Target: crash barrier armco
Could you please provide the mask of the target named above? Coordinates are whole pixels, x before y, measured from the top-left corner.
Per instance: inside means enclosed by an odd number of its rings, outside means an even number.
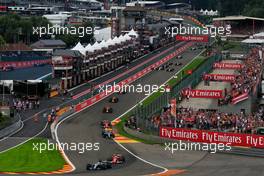
[[[201,81],[202,77],[202,75],[211,71],[213,66],[213,63],[220,61],[222,59],[220,55],[216,55],[208,58],[206,60],[202,65],[195,70],[193,70],[191,75],[189,75],[181,80],[180,82],[173,87],[172,87],[170,92],[166,94],[166,92],[159,96],[154,100],[150,103],[146,105],[139,105],[135,108],[132,110],[131,114],[135,115],[137,119],[138,124],[141,129],[149,131],[158,130],[155,128],[153,128],[152,123],[148,119],[153,115],[160,112],[162,108],[168,105],[170,99],[174,99],[175,98],[179,100],[181,90],[184,88],[188,87],[193,88]]]
[[[19,116],[17,121],[9,126],[5,127],[4,129],[0,130],[0,139],[4,137],[8,136],[16,132],[23,126],[23,122],[21,120],[20,116]]]
[[[157,62],[140,71],[132,76],[118,83],[116,86],[120,86],[128,84],[130,84],[135,81],[139,79],[144,76],[150,72],[154,69],[158,67],[168,61],[175,57],[184,51],[189,47],[193,45],[194,44],[190,42],[181,47],[171,54],[170,54]],[[104,91],[88,99],[83,102],[76,105],[75,107],[75,111],[80,111],[85,108],[92,105],[105,98],[109,96],[114,93],[115,88],[113,86],[112,89],[107,91]]]

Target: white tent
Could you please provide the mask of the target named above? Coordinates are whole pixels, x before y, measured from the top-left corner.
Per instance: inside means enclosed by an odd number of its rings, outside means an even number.
[[[132,28],[130,32],[128,34],[129,36],[133,36],[137,38],[138,36],[137,32],[133,30],[135,29]]]
[[[78,44],[73,48],[71,49],[74,50],[78,51],[82,54],[85,55],[85,49],[81,43],[79,41]]]
[[[242,43],[253,44],[264,44],[264,39],[253,39],[249,38],[251,39],[246,39],[242,41]]]
[[[114,44],[111,38],[107,40],[106,43],[109,47],[110,46],[114,45]]]
[[[98,29],[100,30],[95,30],[94,35],[94,37],[96,41],[100,41],[107,40],[111,38],[111,27],[105,27],[107,28]]]
[[[261,32],[256,34],[252,35],[255,37],[262,37],[260,38],[264,37],[264,32]]]
[[[76,46],[73,48],[72,49],[72,50],[81,51],[79,50],[84,50],[84,47],[83,46],[79,41]]]
[[[108,45],[105,41],[104,39],[100,44],[102,47],[103,48],[107,48],[108,46]]]
[[[125,34],[124,38],[127,40],[131,40],[131,37],[127,34]]]
[[[103,47],[96,41],[92,46],[93,49],[95,50],[99,50]]]
[[[114,37],[113,41],[112,39],[113,44],[117,44],[120,43],[120,39],[118,37]]]

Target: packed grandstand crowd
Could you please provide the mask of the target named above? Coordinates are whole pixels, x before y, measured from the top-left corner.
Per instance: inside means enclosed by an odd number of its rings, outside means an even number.
[[[231,132],[244,133],[254,133],[257,127],[264,127],[264,107],[260,106],[256,112],[247,115],[243,112],[233,113],[228,113],[218,112],[214,110],[195,110],[191,108],[178,107],[176,117],[172,116],[170,108],[164,108],[162,114],[152,116],[149,120],[151,125],[155,128],[159,128],[161,126],[165,126],[183,128],[192,128],[206,130],[211,130]],[[249,93],[253,91],[256,87],[257,81],[260,79],[263,62],[258,55],[258,50],[254,49],[244,61],[242,70],[238,70],[239,73],[235,81],[231,83],[231,91],[224,90],[224,98],[219,100],[218,104],[221,105],[231,103],[232,99],[244,93]]]
[[[214,111],[200,110],[196,111],[191,108],[178,108],[177,111],[176,117],[173,117],[171,114],[170,108],[166,109],[161,115],[156,115],[152,116],[150,120],[154,127],[154,128],[158,128],[161,126],[173,127],[182,128],[192,128],[204,130],[212,130],[229,132],[244,133],[254,133],[256,128],[264,126],[264,107],[260,106],[256,112],[248,115],[246,115],[242,112],[230,114],[228,113],[223,113]]]
[[[257,49],[254,49],[247,58],[243,62],[243,68],[237,72],[239,72],[239,73],[236,77],[235,81],[231,83],[231,90],[232,91],[228,92],[225,91],[224,98],[219,100],[218,104],[221,105],[231,103],[232,99],[239,96],[244,93],[250,93],[252,90],[253,92],[256,87],[257,82],[260,80],[262,67],[263,65],[263,61],[259,58]]]

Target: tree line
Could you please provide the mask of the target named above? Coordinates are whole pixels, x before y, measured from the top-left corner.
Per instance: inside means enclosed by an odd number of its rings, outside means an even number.
[[[48,39],[52,38],[59,39],[63,40],[67,45],[69,47],[75,45],[79,40],[83,43],[88,43],[92,41],[93,41],[93,37],[92,33],[91,35],[86,34],[85,36],[80,38],[77,34],[75,35],[68,35],[64,34],[52,36],[46,35],[40,37],[39,35],[35,34],[34,35],[33,29],[37,27],[47,27],[48,25],[52,26],[48,20],[46,19],[47,18],[34,16],[30,17],[21,17],[15,14],[10,14],[6,15],[0,16],[0,46],[1,46],[7,43],[13,43],[22,42],[27,44],[31,44],[41,39]],[[92,26],[92,24],[87,22],[81,25],[82,27]]]

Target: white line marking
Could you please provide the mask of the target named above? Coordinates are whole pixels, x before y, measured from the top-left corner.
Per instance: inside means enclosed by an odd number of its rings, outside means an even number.
[[[51,73],[53,72],[49,73],[36,79],[37,80],[42,80],[42,79],[47,77],[53,74]]]

